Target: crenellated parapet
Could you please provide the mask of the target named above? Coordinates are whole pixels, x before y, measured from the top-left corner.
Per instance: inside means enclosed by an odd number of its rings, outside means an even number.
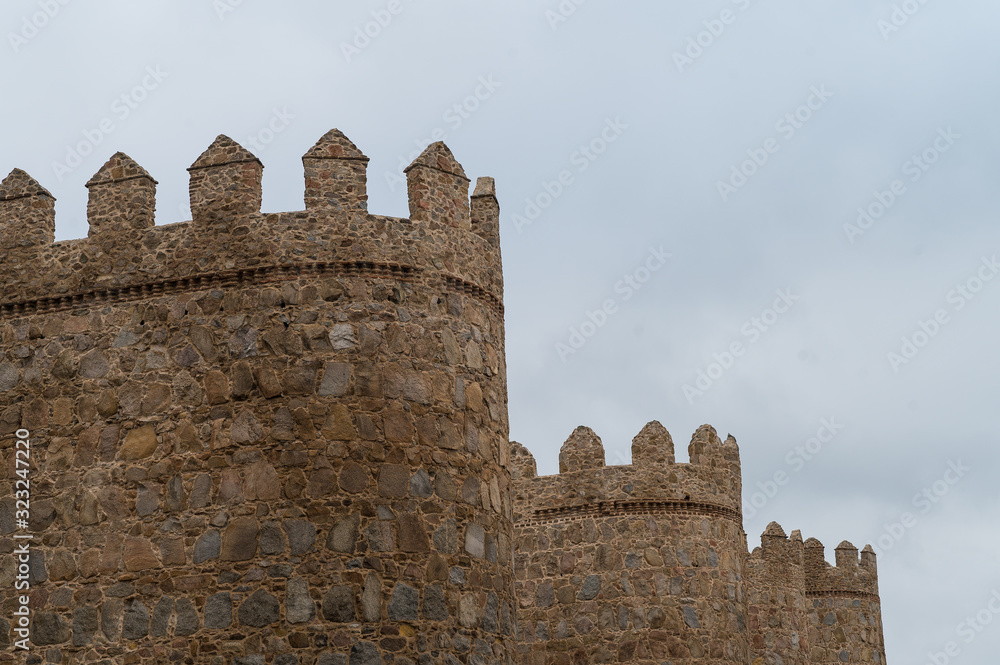
[[[803,592],[811,596],[868,596],[878,599],[878,589],[876,555],[869,544],[860,554],[857,548],[848,541],[843,541],[835,550],[835,566],[825,560],[823,543],[813,537],[803,542],[800,531],[793,531],[791,537],[787,537],[779,524],[772,522],[761,536],[761,547],[754,549],[749,558],[751,569],[758,569],[773,577],[786,578],[795,570],[802,576]]]
[[[14,433],[26,428],[32,441],[31,514],[25,525],[16,523],[15,474],[1,481],[0,536],[10,544],[17,530],[31,533],[31,641],[47,658],[74,662],[337,663],[567,665],[598,663],[697,665],[885,665],[875,552],[843,541],[828,564],[821,543],[771,522],[749,554],[742,519],[740,449],[706,424],[690,437],[687,462],[677,462],[673,437],[659,422],[650,422],[631,440],[632,464],[608,465],[601,437],[587,426],[574,429],[559,451],[559,473],[540,477],[531,451],[509,439],[498,203],[493,178],[470,179],[444,143],[433,143],[406,169],[410,217],[396,218],[368,213],[366,155],[336,128],[323,135],[303,156],[304,210],[262,213],[262,162],[230,138],[220,135],[189,169],[192,220],[156,225],[154,177],[127,155],[117,152],[88,180],[88,237],[54,243],[55,199],[42,185],[17,168],[0,183],[0,432],[3,462],[14,468]]]
[[[793,531],[789,537],[778,523],[772,521],[761,536],[761,546],[754,549],[748,558],[746,571],[750,619],[750,640],[754,661],[758,658],[768,665],[780,663],[787,665],[809,665],[809,634],[807,618],[809,600],[806,595],[805,580],[804,544],[800,531]]]
[[[843,541],[835,550],[835,566],[825,561],[823,544],[813,537],[804,542],[805,588],[808,601],[807,621],[812,665],[835,665],[839,663],[865,663],[871,665],[885,664],[885,652],[875,553],[869,544],[860,552],[851,542]]]
[[[37,182],[16,169],[0,186],[0,457],[7,468],[15,468],[14,432],[31,439],[31,519],[16,527],[15,474],[0,480],[0,539],[12,544],[16,530],[30,533],[31,650],[63,662],[320,663],[387,663],[460,662],[511,663],[514,636],[513,526],[501,275],[495,191],[486,179],[475,196],[476,224],[472,225],[468,182],[446,146],[435,145],[408,174],[418,196],[410,219],[368,214],[364,154],[336,129],[323,136],[304,156],[304,210],[261,213],[261,161],[228,137],[219,136],[189,169],[192,219],[161,226],[154,220],[156,180],[133,159],[117,152],[89,179],[88,237],[54,242],[54,197]]]
[[[475,298],[497,314],[502,313],[502,280],[499,249],[499,208],[492,178],[481,178],[470,199],[469,179],[444,143],[432,144],[406,171],[409,184],[411,217],[402,219],[367,213],[366,156],[338,130],[331,130],[304,154],[304,211],[261,213],[262,162],[226,135],[218,137],[189,168],[192,220],[157,226],[154,221],[156,180],[125,153],[115,153],[88,182],[88,238],[54,242],[55,213],[53,196],[25,172],[15,169],[0,186],[0,283],[9,297],[0,301],[0,311],[9,312],[49,311],[85,302],[113,301],[229,280],[280,280],[303,271],[333,275],[358,273],[437,283],[442,291],[442,303],[449,293]]]
[[[838,663],[885,663],[875,554],[869,545],[860,553],[851,543],[844,541],[835,550],[836,566],[826,563],[822,544],[813,537],[803,542],[800,532],[794,530],[789,538],[777,523],[771,522],[761,537],[761,545],[750,553],[747,563],[747,585],[750,609],[750,633],[753,661],[768,665],[834,665]]]
[[[534,461],[520,444],[512,462],[515,476],[521,478],[515,485],[522,519],[562,512],[611,510],[700,511],[723,515],[741,524],[741,480],[738,445],[731,435],[724,442],[711,426],[705,425],[696,431],[689,445],[690,463],[675,463],[673,442],[669,433],[660,423],[653,421],[645,426],[632,442],[633,464],[606,466],[604,448],[600,437],[590,428],[578,427],[563,444],[559,454],[560,474],[538,477],[534,472]],[[532,470],[518,472],[518,464]]]
[[[659,422],[649,422],[633,440],[631,465],[607,466],[602,439],[588,427],[577,427],[562,446],[557,475],[537,476],[533,457],[520,444],[512,444],[511,471],[514,499],[515,551],[514,565],[520,627],[519,663],[526,665],[555,665],[598,662],[649,663],[744,665],[749,662],[748,611],[745,577],[746,541],[741,518],[739,452],[735,439],[722,440],[711,426],[700,427],[689,444],[690,463],[676,463],[671,435]]]
[[[876,554],[868,544],[860,554],[856,546],[845,540],[835,548],[835,557],[836,565],[831,565],[825,560],[823,543],[814,538],[809,538],[804,545],[804,552],[806,571],[806,590],[811,595],[860,595],[878,597],[878,588]]]
[[[789,568],[796,568],[801,575],[804,585],[804,543],[800,532],[796,530],[792,532],[791,536],[787,536],[781,526],[776,522],[771,522],[761,536],[761,547],[755,549],[750,555],[751,565],[771,568],[779,575],[787,577]]]

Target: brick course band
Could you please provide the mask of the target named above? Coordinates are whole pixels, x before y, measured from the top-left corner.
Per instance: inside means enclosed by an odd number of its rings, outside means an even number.
[[[739,512],[723,506],[709,503],[678,501],[638,501],[632,502],[612,501],[593,504],[537,510],[533,515],[517,521],[515,525],[537,525],[578,520],[596,516],[637,516],[671,514],[696,516],[700,515],[722,517],[742,525],[742,516]]]
[[[303,157],[304,211],[261,213],[261,161],[227,136],[219,136],[190,169],[191,221],[155,224],[155,179],[130,157],[116,152],[88,183],[88,237],[56,242],[53,195],[17,168],[0,185],[0,436],[30,429],[32,441],[31,517],[16,527],[15,475],[0,479],[0,550],[10,553],[17,529],[33,532],[29,567],[32,661],[126,665],[167,662],[213,665],[828,665],[885,665],[875,552],[843,542],[835,548],[836,566],[826,562],[822,543],[771,523],[751,553],[742,522],[742,481],[739,445],[705,424],[690,439],[687,462],[677,462],[670,433],[658,422],[648,423],[632,441],[632,464],[607,466],[601,438],[587,427],[578,427],[559,450],[559,474],[539,477],[531,453],[509,438],[499,207],[493,178],[480,177],[470,198],[466,172],[443,143],[432,143],[406,170],[409,218],[380,216],[367,212],[366,157],[339,130],[331,130]],[[0,616],[0,649],[12,647],[9,621]],[[14,567],[0,565],[0,583],[12,589]],[[0,446],[0,461],[14,468],[14,446]]]
[[[806,595],[811,598],[816,597],[853,598],[863,598],[880,603],[880,595],[863,591],[831,590],[807,590]]]
[[[294,279],[303,276],[322,276],[378,278],[387,278],[410,282],[421,279],[425,273],[420,267],[372,262],[348,261],[339,263],[319,262],[308,264],[269,266],[221,272],[205,273],[188,277],[147,282],[119,288],[96,289],[60,296],[21,301],[0,303],[0,315],[46,313],[70,310],[87,304],[126,302],[155,296],[201,290],[206,288],[234,286],[249,283],[264,283]],[[470,295],[482,301],[499,315],[503,313],[502,304],[498,298],[476,284],[451,276],[445,276],[442,282],[446,290]]]
[[[842,663],[884,665],[885,657],[874,551],[868,546],[862,552],[846,541],[835,548],[836,566],[825,561],[822,544],[812,538],[805,542],[797,530],[789,536],[774,522],[761,535],[761,546],[748,553],[742,522],[742,484],[739,449],[733,436],[723,440],[708,424],[696,430],[687,449],[690,462],[676,462],[673,439],[661,424],[653,420],[632,440],[632,464],[607,466],[601,437],[587,427],[578,427],[559,449],[559,474],[538,476],[533,455],[519,443],[511,443],[511,469],[514,488],[515,590],[519,605],[518,665],[569,665],[618,662],[633,665],[832,665]]]
[[[503,303],[499,298],[482,287],[472,282],[467,281],[457,277],[445,275],[444,279],[446,288],[462,293],[468,294],[484,302],[493,309],[495,313],[502,316],[504,312]]]

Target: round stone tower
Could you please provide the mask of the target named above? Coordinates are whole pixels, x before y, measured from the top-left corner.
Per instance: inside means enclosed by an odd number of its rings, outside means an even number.
[[[861,552],[850,542],[844,541],[835,548],[835,566],[825,561],[823,544],[815,538],[809,538],[804,544],[805,582],[808,601],[807,620],[810,629],[809,643],[812,665],[834,665],[840,663],[861,663],[869,665],[882,665],[886,662],[880,600],[878,587],[876,554],[869,544]]]
[[[366,157],[336,129],[305,154],[305,211],[260,213],[262,163],[238,144],[221,135],[190,169],[192,221],[154,227],[155,180],[120,152],[90,181],[89,238],[53,243],[54,214],[51,194],[19,170],[0,184],[0,341],[0,426],[8,468],[14,469],[14,431],[29,430],[31,511],[27,524],[16,523],[14,498],[2,503],[0,530],[5,551],[29,543],[32,656],[45,663],[202,663],[214,665],[507,665],[513,658],[512,522],[498,208],[492,178],[480,178],[470,202],[468,178],[445,145],[432,143],[406,170],[411,217],[401,220],[367,213]],[[5,555],[0,582],[12,590],[16,572]],[[8,473],[3,496],[14,497],[14,475]]]
[[[705,425],[694,434],[689,447],[690,464],[675,463],[672,437],[658,422],[649,423],[632,442],[632,465],[606,466],[602,441],[588,428],[580,427],[565,441],[559,456],[560,474],[537,477],[533,457],[520,445],[512,444],[512,472],[515,496],[515,572],[519,611],[519,665],[586,665],[606,663],[697,665],[745,665],[749,663],[748,606],[744,576],[746,541],[741,518],[741,482],[739,450],[732,436],[723,442],[712,428]]]
[[[772,521],[761,536],[761,547],[755,548],[747,560],[747,583],[750,612],[749,624],[753,661],[761,665],[810,665],[811,651],[809,645],[810,630],[807,618],[809,601],[806,595],[806,575],[803,540],[800,531],[793,531],[789,538],[778,523]]]

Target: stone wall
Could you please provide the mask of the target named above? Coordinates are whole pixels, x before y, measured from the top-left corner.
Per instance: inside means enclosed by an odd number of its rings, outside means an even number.
[[[515,568],[521,665],[581,665],[593,663],[626,663],[642,665],[713,663],[747,665],[749,654],[746,636],[748,611],[744,574],[746,540],[741,521],[739,452],[734,438],[723,442],[708,425],[696,431],[689,447],[691,464],[675,464],[672,439],[660,423],[652,422],[633,441],[633,465],[606,467],[601,440],[588,428],[578,428],[561,448],[559,475],[538,478],[529,452],[515,443],[512,455],[515,501]]]
[[[825,561],[823,544],[811,537],[804,545],[809,636],[811,663],[818,665],[834,665],[840,663],[885,663],[885,653],[880,602],[878,590],[876,555],[869,544],[861,553],[851,543],[844,541],[835,550],[836,565],[832,566]]]
[[[205,663],[211,665],[664,665],[789,665],[885,662],[874,551],[842,542],[831,567],[819,542],[771,523],[751,554],[742,525],[740,457],[736,442],[705,425],[691,437],[688,463],[676,463],[671,436],[652,421],[632,441],[632,465],[606,467],[602,440],[588,428],[576,429],[559,452],[559,475],[538,477],[531,453],[508,437],[499,210],[492,178],[479,178],[471,197],[465,171],[443,143],[432,144],[407,169],[409,219],[367,213],[366,155],[334,129],[304,155],[305,210],[261,214],[261,162],[223,135],[189,168],[192,221],[155,227],[155,180],[128,156],[117,152],[89,182],[88,238],[54,243],[54,198],[27,173],[15,169],[0,185],[0,447],[7,473],[0,483],[0,660],[13,661],[9,620],[15,608],[16,536],[31,535],[32,648],[26,663]],[[15,430],[31,431],[31,516],[26,527],[15,522]]]
[[[523,445],[511,443],[511,473],[514,491],[516,597],[518,605],[518,665],[588,665],[592,663],[626,663],[630,665],[825,665],[885,662],[874,551],[868,546],[861,554],[847,541],[836,548],[836,567],[824,561],[822,545],[794,530],[789,538],[778,524],[772,522],[761,537],[761,545],[749,554],[742,524],[739,450],[732,436],[723,443],[708,425],[696,431],[689,446],[690,464],[676,463],[672,438],[660,424],[653,421],[632,441],[632,465],[605,467],[602,441],[591,429],[579,427],[564,444],[559,454],[560,474],[538,478],[534,459]]]
[[[811,603],[806,594],[806,580],[802,536],[795,530],[788,538],[779,524],[772,522],[761,536],[761,546],[749,555],[747,567],[747,583],[750,608],[749,634],[754,662],[760,665],[809,665],[811,654],[809,646],[810,633],[807,620],[808,609]]]
[[[0,431],[7,470],[2,496],[13,497],[13,431],[22,426],[32,433],[31,590],[33,662],[385,665],[510,664],[513,631],[512,527],[502,295],[496,200],[492,179],[481,179],[470,206],[466,176],[444,144],[433,144],[406,170],[411,192],[410,220],[368,214],[363,154],[335,129],[306,154],[306,210],[266,215],[260,212],[260,162],[235,142],[220,136],[191,168],[192,221],[154,227],[155,180],[124,154],[116,154],[90,182],[89,238],[52,243],[53,197],[26,174],[16,170],[0,186]],[[0,583],[5,619],[13,610],[14,542],[13,498],[0,511]]]

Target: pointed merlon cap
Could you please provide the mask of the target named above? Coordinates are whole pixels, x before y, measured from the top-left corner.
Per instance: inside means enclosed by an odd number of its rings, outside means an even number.
[[[559,469],[561,473],[603,468],[605,464],[605,452],[600,437],[588,427],[581,426],[576,428],[570,436],[564,443],[559,454]]]
[[[156,182],[145,170],[126,154],[119,152],[110,158],[86,184],[89,194],[87,214],[89,226],[89,237],[109,232],[117,234],[130,230],[145,230],[155,225],[155,196]]]
[[[669,433],[662,424],[655,420],[646,424],[640,432],[632,439],[632,466],[657,464],[662,466],[675,463],[674,444]]]
[[[407,173],[420,165],[454,175],[469,181],[462,167],[446,144],[440,140],[429,145],[403,172]]]
[[[255,162],[263,168],[263,165],[257,157],[227,136],[219,135],[215,140],[188,169],[188,171],[237,163]]]
[[[536,466],[536,462],[530,451],[525,446],[513,440],[510,444],[510,469],[513,482],[514,481],[533,478],[537,475]]]
[[[43,196],[55,200],[51,193],[41,185],[33,178],[23,170],[15,168],[10,173],[0,184],[0,201],[6,201],[33,196]]]
[[[40,246],[50,244],[54,241],[55,217],[55,197],[22,169],[14,169],[0,184],[0,248],[7,249],[17,247]]]
[[[451,227],[466,230],[473,230],[469,194],[469,179],[449,148],[441,141],[429,145],[405,170],[407,183],[408,206],[412,223],[426,225],[431,228]]]
[[[775,547],[780,547],[787,543],[786,534],[782,527],[777,522],[773,521],[767,525],[760,538],[762,546],[764,550],[773,551]]]
[[[728,435],[726,441],[722,441],[713,427],[707,424],[700,427],[693,435],[688,447],[689,457],[692,464],[714,467],[728,467],[738,474],[739,466],[739,449],[735,439],[732,435]]]
[[[722,446],[722,442],[716,431],[711,425],[705,424],[698,428],[692,436],[689,446],[689,457],[692,464],[706,463],[708,459],[702,459],[717,456]]]
[[[260,212],[262,195],[261,188],[263,166],[257,157],[228,137],[221,134],[188,170],[190,175],[189,190],[193,221],[197,224],[217,224],[222,228],[228,228],[235,220]]]
[[[838,568],[857,568],[859,560],[857,548],[851,543],[845,540],[838,545],[835,549],[835,554],[836,564]]]
[[[321,209],[336,212],[367,212],[367,166],[369,159],[339,129],[331,129],[302,157],[305,181],[304,199],[307,210]]]
[[[328,159],[361,160],[368,162],[369,158],[362,153],[353,142],[349,139],[338,129],[334,128],[323,135],[309,151],[304,155],[302,159]]]
[[[476,186],[472,195],[473,198],[486,197],[491,197],[496,198],[496,193],[495,178],[485,176],[477,178]]]
[[[116,152],[86,184],[88,188],[97,185],[142,178],[148,179],[154,184],[158,184],[143,167],[138,164],[130,157],[122,152]]]
[[[496,195],[495,179],[491,177],[478,177],[471,201],[471,225],[474,232],[488,242],[493,247],[499,251],[499,205]]]
[[[860,556],[860,563],[862,567],[874,569],[877,565],[876,560],[876,554],[870,543],[862,549]]]
[[[708,424],[704,424],[696,430],[692,437],[692,441],[698,441],[714,445],[721,445],[722,441],[719,437],[715,428]]]
[[[775,537],[785,539],[786,535],[782,527],[777,522],[773,521],[768,524],[768,525],[762,534],[762,538],[767,537]]]

